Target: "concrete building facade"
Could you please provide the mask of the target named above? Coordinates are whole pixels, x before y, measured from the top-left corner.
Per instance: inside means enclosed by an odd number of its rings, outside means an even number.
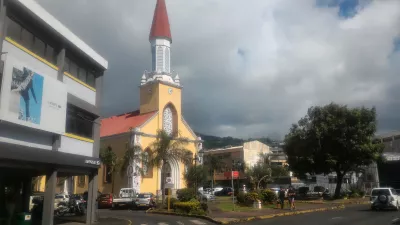
[[[8,214],[27,212],[32,188],[38,185],[44,187],[43,225],[53,224],[54,200],[58,177],[87,176],[88,187],[87,225],[95,222],[95,201],[97,193],[97,173],[99,165],[100,106],[104,72],[109,63],[33,0],[5,0],[0,3],[0,46],[1,52],[0,89],[0,199],[14,199],[14,202],[0,203],[0,211],[5,210],[8,204],[14,204],[16,209]],[[32,185],[32,178],[40,175],[46,182]]]

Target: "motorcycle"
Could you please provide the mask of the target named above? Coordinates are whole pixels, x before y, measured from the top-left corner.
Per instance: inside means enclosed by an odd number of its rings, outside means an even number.
[[[63,216],[66,214],[85,215],[86,213],[86,203],[83,201],[78,201],[74,199],[70,199],[67,203],[63,202],[59,203],[56,210],[55,209],[55,214],[58,216]]]

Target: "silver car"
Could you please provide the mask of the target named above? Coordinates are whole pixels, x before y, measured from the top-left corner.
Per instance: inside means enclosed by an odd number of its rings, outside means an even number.
[[[134,201],[134,205],[138,208],[152,208],[156,206],[156,201],[154,195],[151,193],[140,193],[136,198]]]

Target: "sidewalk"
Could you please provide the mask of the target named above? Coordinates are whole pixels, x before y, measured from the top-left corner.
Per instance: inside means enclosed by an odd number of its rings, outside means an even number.
[[[243,220],[243,218],[247,218],[248,220],[260,218],[265,218],[269,217],[289,215],[294,214],[307,213],[317,211],[324,211],[337,208],[340,204],[307,204],[301,203],[296,205],[296,210],[291,210],[285,205],[285,209],[273,209],[271,208],[255,209],[251,211],[244,212],[230,211],[222,211],[216,208],[211,208],[211,213],[209,216],[215,220],[223,223],[227,223],[240,220]]]
[[[99,225],[131,225],[132,223],[131,221],[123,219],[111,218],[99,218],[97,223],[94,224]],[[80,218],[70,218],[66,217],[68,218],[55,218],[54,220],[54,224],[56,225],[60,224],[65,225],[81,225],[85,224],[85,220]]]

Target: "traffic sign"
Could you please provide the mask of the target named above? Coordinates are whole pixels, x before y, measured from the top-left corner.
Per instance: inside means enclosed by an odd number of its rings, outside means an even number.
[[[224,172],[224,176],[228,179],[232,179],[232,174],[234,179],[240,178],[239,177],[239,171],[231,171],[229,172]]]

